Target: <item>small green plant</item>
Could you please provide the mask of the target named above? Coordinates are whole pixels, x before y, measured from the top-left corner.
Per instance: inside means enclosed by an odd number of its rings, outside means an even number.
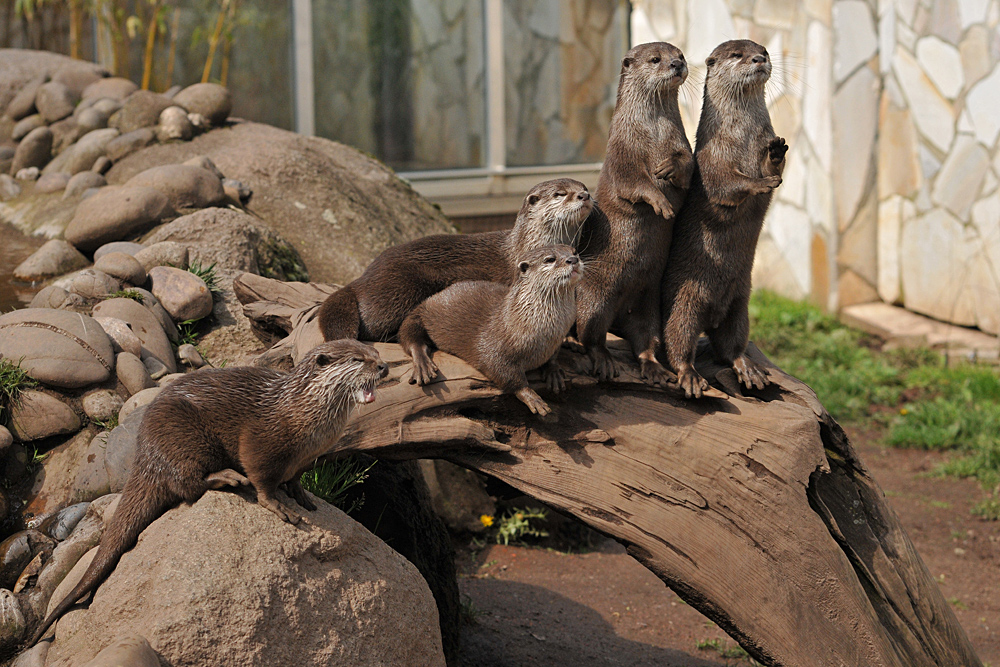
[[[178,346],[186,344],[196,345],[200,334],[197,329],[201,319],[193,319],[182,321],[177,323],[177,327],[179,336]]]
[[[463,625],[474,625],[478,623],[478,619],[482,615],[482,611],[477,608],[469,595],[465,594],[461,598],[460,615],[460,619]]]
[[[25,467],[26,471],[29,476],[34,474],[40,467],[49,454],[48,452],[41,453],[37,447],[33,447],[30,456],[26,462]]]
[[[363,504],[364,499],[363,495],[348,504],[347,499],[348,491],[364,482],[370,470],[377,462],[373,462],[367,466],[355,457],[348,457],[334,461],[324,461],[302,475],[300,481],[304,488],[325,501],[350,514],[360,508]]]
[[[123,298],[130,299],[142,304],[144,303],[144,296],[140,291],[129,289],[123,289],[109,294],[104,297],[104,299]]]
[[[952,597],[947,600],[955,609],[962,610],[967,610],[968,606],[957,597]]]
[[[218,283],[219,278],[215,271],[215,262],[206,268],[198,261],[190,262],[187,270],[202,279],[205,283],[209,290],[213,295],[222,293]]]
[[[37,382],[28,376],[27,372],[20,367],[20,360],[16,363],[4,358],[0,360],[0,421],[6,421],[5,411],[9,412],[10,408],[16,403],[24,389],[36,386]]]
[[[973,506],[972,511],[973,514],[985,520],[994,521],[1000,520],[1000,497],[993,495],[985,497]]]
[[[109,431],[115,429],[119,424],[119,419],[118,414],[113,414],[109,419],[105,420],[100,420],[96,419],[92,420],[93,423],[103,429]]]
[[[750,657],[748,653],[741,647],[737,645],[730,645],[719,638],[706,639],[699,640],[696,645],[699,650],[711,650],[717,652],[723,659],[735,659],[750,665],[758,666],[760,663]]]
[[[512,542],[517,543],[527,536],[539,538],[548,536],[548,532],[532,526],[531,522],[535,520],[544,521],[547,517],[547,512],[541,509],[529,508],[520,509],[515,508],[508,511],[498,520],[497,524],[495,540],[497,544],[508,545]]]

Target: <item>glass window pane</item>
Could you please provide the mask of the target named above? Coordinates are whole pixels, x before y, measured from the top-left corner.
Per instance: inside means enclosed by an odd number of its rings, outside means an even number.
[[[317,134],[355,146],[374,155],[398,170],[466,168],[485,166],[485,52],[482,2],[463,2],[443,0],[313,0],[313,28]]]
[[[603,160],[610,120],[614,107],[621,58],[628,49],[628,2],[616,0],[504,0],[504,41],[507,166],[549,165],[598,162]]]

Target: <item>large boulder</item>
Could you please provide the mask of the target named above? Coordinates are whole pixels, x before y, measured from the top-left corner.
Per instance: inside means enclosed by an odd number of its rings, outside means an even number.
[[[138,90],[138,86],[131,80],[119,77],[110,77],[108,78],[100,79],[87,86],[82,92],[82,98],[85,100],[92,99],[109,98],[120,101],[124,100],[134,92]]]
[[[376,255],[390,246],[433,233],[447,233],[455,230],[441,213],[384,165],[354,149],[322,138],[304,136],[256,123],[237,123],[229,127],[201,134],[189,142],[155,145],[140,149],[117,162],[106,175],[110,184],[122,183],[150,167],[179,163],[203,155],[211,159],[227,177],[241,181],[253,190],[252,207],[255,215],[299,250],[314,281],[346,283],[358,276]]]
[[[93,251],[105,243],[122,240],[144,231],[154,225],[171,212],[167,197],[157,190],[147,187],[107,186],[79,204],[73,218],[65,231],[65,239],[83,251]]]
[[[232,109],[232,99],[228,89],[220,85],[212,83],[198,83],[187,87],[176,94],[173,98],[174,103],[181,106],[189,112],[201,115],[214,125],[221,125],[226,121]]]
[[[67,311],[42,308],[29,308],[15,311],[0,316],[0,356],[9,359],[20,360],[21,367],[34,379],[51,386],[63,388],[78,388],[101,382],[109,378],[114,370],[114,356],[111,341],[101,326],[89,316]]]
[[[318,500],[319,510],[307,513],[309,524],[304,528],[286,524],[270,512],[236,494],[210,491],[194,504],[178,506],[151,524],[98,590],[88,608],[71,610],[58,622],[47,662],[53,665],[64,659],[79,665],[126,633],[141,633],[168,664],[233,666],[250,664],[388,666],[403,665],[414,667],[445,664],[434,601],[423,579],[410,563],[342,512]],[[70,572],[66,585],[82,572]]]
[[[80,429],[82,425],[79,417],[66,403],[51,395],[38,391],[29,390],[22,392],[12,407],[10,413],[10,425],[12,434],[20,441],[25,442],[47,438],[54,436],[74,433]]]
[[[176,164],[150,168],[140,173],[130,179],[125,185],[154,188],[164,194],[173,208],[178,210],[184,208],[201,208],[221,203],[226,197],[219,178],[205,168],[187,165]]]
[[[86,267],[90,262],[74,246],[62,239],[52,239],[45,244],[15,268],[13,274],[15,278],[25,281],[36,281],[48,277],[61,275]]]

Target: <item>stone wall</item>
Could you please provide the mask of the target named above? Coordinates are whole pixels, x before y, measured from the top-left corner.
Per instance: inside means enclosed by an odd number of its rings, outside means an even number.
[[[948,321],[1000,332],[1000,200],[997,189],[1000,160],[996,139],[1000,131],[1000,0],[810,0],[800,3],[783,0],[634,0],[632,18],[632,43],[662,39],[679,45],[692,65],[687,95],[682,96],[686,124],[692,139],[698,118],[705,57],[716,44],[729,38],[749,38],[767,46],[775,65],[767,97],[775,130],[791,144],[785,177],[770,210],[758,249],[754,283],[794,297],[808,297],[830,309],[879,299]]]

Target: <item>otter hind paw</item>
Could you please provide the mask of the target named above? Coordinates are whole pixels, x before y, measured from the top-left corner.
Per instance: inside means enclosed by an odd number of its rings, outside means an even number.
[[[697,398],[701,398],[704,392],[709,389],[708,383],[702,376],[692,369],[684,370],[678,373],[677,382],[678,387],[683,391],[686,399]]]
[[[746,388],[755,388],[759,390],[764,389],[770,382],[766,369],[756,363],[743,354],[733,364],[733,368],[736,373],[739,380]]]
[[[516,392],[516,397],[526,405],[530,409],[532,413],[542,416],[548,415],[552,410],[543,399],[538,394],[528,387],[524,387]]]

